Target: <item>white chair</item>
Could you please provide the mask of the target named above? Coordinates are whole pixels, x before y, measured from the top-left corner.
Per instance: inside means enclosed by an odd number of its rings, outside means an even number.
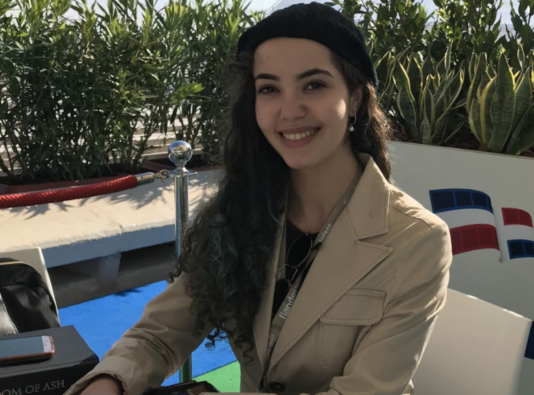
[[[416,395],[512,395],[516,394],[530,328],[532,321],[524,317],[474,297],[449,289],[445,307],[438,316],[434,329],[413,380]]]
[[[58,313],[57,308],[57,304],[54,293],[52,285],[46,266],[44,258],[42,253],[41,248],[37,247],[33,248],[8,252],[0,252],[0,258],[11,258],[19,260],[32,266],[36,270],[37,270],[44,280],[53,298],[54,302],[56,306],[56,313]]]

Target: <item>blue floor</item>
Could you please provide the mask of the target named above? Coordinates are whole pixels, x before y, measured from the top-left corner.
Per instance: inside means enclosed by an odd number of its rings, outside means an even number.
[[[63,326],[73,325],[91,348],[101,360],[104,353],[120,338],[122,334],[140,318],[145,304],[165,289],[166,281],[157,283],[108,296],[77,305],[59,309],[60,320]],[[204,342],[192,355],[193,366],[193,376],[199,376],[236,361],[235,357],[226,340],[217,342],[215,348],[207,349]],[[166,380],[162,385],[171,385],[179,382],[178,373]]]

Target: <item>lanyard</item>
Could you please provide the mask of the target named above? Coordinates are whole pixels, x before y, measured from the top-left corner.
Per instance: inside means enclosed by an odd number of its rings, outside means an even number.
[[[336,220],[347,205],[361,178],[363,171],[363,167],[360,161],[358,173],[345,193],[342,198],[336,205],[318,235],[312,247],[312,249],[304,265],[305,266],[292,286],[272,322],[271,327],[267,352],[265,367],[260,384],[259,392],[262,392],[267,382],[267,376],[274,347],[299,292],[303,281],[303,274],[311,264],[315,258],[322,244],[328,235]],[[281,268],[285,268],[286,232],[286,227],[284,224],[280,250],[277,279],[281,276]]]

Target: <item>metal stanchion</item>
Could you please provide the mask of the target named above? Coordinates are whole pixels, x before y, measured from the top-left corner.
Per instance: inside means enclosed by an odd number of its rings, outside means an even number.
[[[176,169],[168,176],[174,177],[175,185],[175,229],[176,257],[180,255],[181,246],[187,225],[189,209],[188,204],[188,177],[196,175],[196,172],[189,172],[185,167],[186,163],[192,158],[192,150],[190,145],[184,141],[175,141],[169,147],[169,159],[176,165]],[[189,358],[185,363],[180,370],[180,382],[184,382],[192,381],[192,358]]]

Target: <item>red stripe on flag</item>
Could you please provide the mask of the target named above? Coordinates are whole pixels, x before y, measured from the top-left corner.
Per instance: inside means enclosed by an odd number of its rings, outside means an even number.
[[[469,251],[485,249],[494,249],[499,250],[496,228],[493,225],[479,224],[464,226],[450,229],[453,253],[454,255],[464,253]]]
[[[520,209],[510,208],[502,208],[502,212],[504,225],[522,225],[530,227],[533,227],[533,223],[531,215],[526,211]]]

